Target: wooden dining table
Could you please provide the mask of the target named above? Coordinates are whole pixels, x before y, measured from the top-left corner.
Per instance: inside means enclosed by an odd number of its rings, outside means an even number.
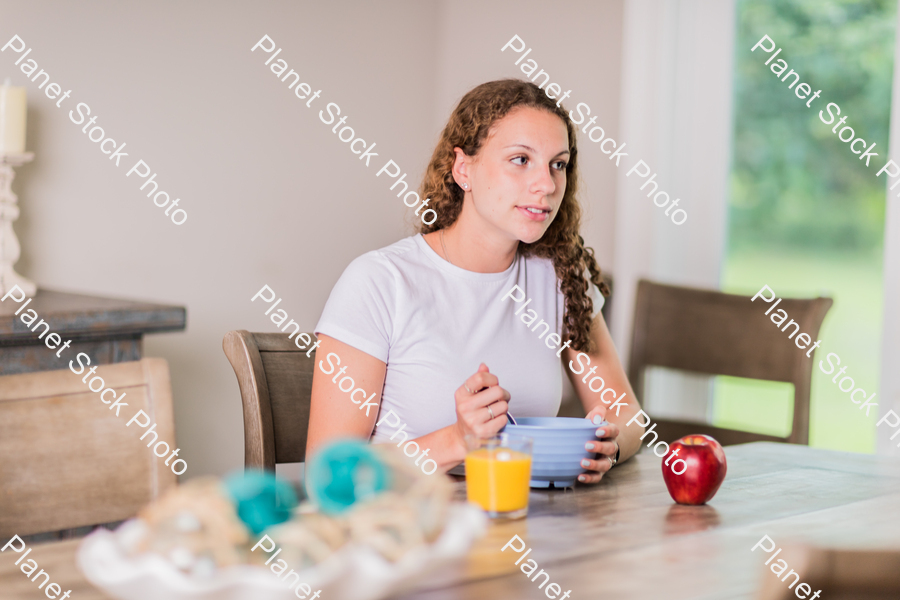
[[[764,564],[771,554],[750,550],[765,534],[780,547],[801,544],[850,549],[900,549],[900,459],[809,448],[805,446],[761,442],[727,447],[728,474],[718,493],[706,506],[675,505],[667,492],[661,473],[661,459],[646,450],[612,470],[600,484],[565,490],[531,490],[528,518],[512,521],[494,521],[462,562],[429,576],[426,583],[395,598],[404,600],[521,599],[550,597],[532,580],[514,563],[523,555],[502,547],[518,535],[532,551],[528,554],[571,599],[725,600],[757,598],[765,580],[777,577]],[[88,583],[75,566],[78,539],[36,545],[30,556],[77,600],[105,600],[111,598]],[[16,554],[0,553],[0,599],[36,599],[44,596],[15,566]],[[821,600],[846,600],[864,597],[825,589]],[[459,495],[464,495],[464,483],[457,483]]]

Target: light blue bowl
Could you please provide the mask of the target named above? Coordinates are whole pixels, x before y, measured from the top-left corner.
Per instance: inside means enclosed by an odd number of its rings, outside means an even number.
[[[527,417],[516,419],[518,424],[507,424],[502,431],[511,435],[530,437],[533,441],[533,450],[530,487],[545,488],[552,486],[559,488],[574,486],[577,476],[587,471],[579,464],[583,458],[594,458],[595,454],[584,449],[586,442],[596,440],[595,431],[600,425],[595,425],[586,419],[562,417]]]

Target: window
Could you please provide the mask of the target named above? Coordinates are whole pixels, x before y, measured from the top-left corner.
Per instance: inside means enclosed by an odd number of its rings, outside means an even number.
[[[869,390],[879,389],[880,341],[882,310],[882,260],[885,205],[885,180],[874,176],[887,158],[894,45],[896,0],[759,1],[738,1],[734,80],[733,161],[731,175],[726,252],[722,275],[722,291],[753,294],[767,284],[781,297],[828,295],[835,300],[820,332],[821,346],[816,352],[812,378],[810,445],[847,451],[874,452],[876,408],[867,418],[817,365],[830,352],[836,353],[857,385]],[[783,435],[783,413],[792,393],[730,378],[717,378],[713,413],[714,424]],[[770,69],[765,63],[769,56],[749,49],[766,34],[783,50],[778,55],[822,96],[807,108]],[[867,168],[818,116],[829,102],[837,103],[858,137],[877,144],[878,162]]]

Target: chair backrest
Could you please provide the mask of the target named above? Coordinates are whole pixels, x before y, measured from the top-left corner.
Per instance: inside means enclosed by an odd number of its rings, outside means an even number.
[[[643,380],[646,366],[658,366],[711,375],[723,375],[792,383],[794,387],[793,423],[790,437],[784,438],[665,419],[655,420],[661,439],[672,441],[690,433],[708,433],[724,445],[758,441],[775,441],[808,444],[810,383],[814,358],[805,356],[809,350],[801,350],[789,336],[796,328],[783,332],[765,313],[771,305],[759,299],[753,303],[748,296],[658,284],[642,280],[638,284],[629,370],[629,379],[638,397],[643,398]],[[819,297],[814,299],[783,299],[775,309],[783,309],[799,325],[801,333],[806,333],[815,341],[824,318],[832,303],[832,299]]]
[[[136,515],[139,509],[176,483],[176,474],[139,439],[145,430],[137,426],[143,419],[126,428],[126,423],[141,409],[156,423],[155,433],[174,450],[175,443],[171,388],[167,364],[162,358],[148,358],[140,361],[102,365],[95,372],[119,396],[126,394],[118,417],[83,380],[69,369],[0,376],[0,538],[73,528],[122,520]]]
[[[245,468],[261,468],[274,471],[276,463],[304,462],[309,418],[315,349],[307,357],[308,348],[301,348],[284,333],[252,333],[245,330],[227,332],[223,341],[224,351],[237,377],[243,406]]]

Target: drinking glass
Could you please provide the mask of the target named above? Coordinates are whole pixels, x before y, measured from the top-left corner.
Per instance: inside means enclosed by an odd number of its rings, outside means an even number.
[[[533,442],[531,438],[502,434],[484,439],[467,436],[466,441],[468,452],[465,459],[465,465],[467,496],[469,501],[478,505],[493,518],[519,519],[527,515],[530,486]]]

